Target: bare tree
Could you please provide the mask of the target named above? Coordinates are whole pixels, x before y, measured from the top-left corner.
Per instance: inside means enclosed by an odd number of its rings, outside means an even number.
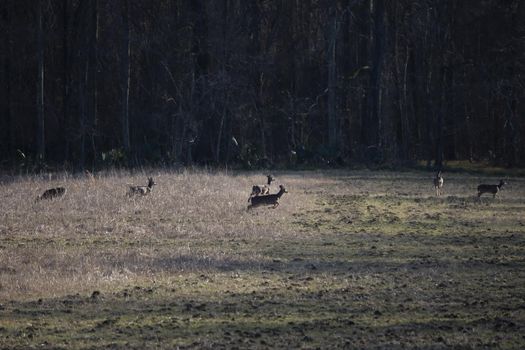
[[[37,144],[37,158],[43,162],[45,159],[45,131],[44,98],[44,40],[43,17],[43,4],[44,0],[38,0],[37,5],[37,62],[38,66],[37,73],[37,138],[36,136]]]
[[[328,76],[328,138],[331,151],[337,151],[339,144],[339,122],[337,106],[337,55],[336,55],[338,31],[338,15],[336,5],[331,5],[329,11],[329,15],[330,19],[327,46]]]
[[[121,95],[121,130],[122,144],[124,152],[129,161],[131,156],[130,151],[131,148],[130,143],[130,131],[129,114],[130,92],[131,66],[130,53],[131,53],[130,36],[129,13],[129,0],[123,0],[122,19],[123,32],[122,41],[121,57],[122,63],[122,69],[120,85]]]
[[[69,160],[70,150],[70,118],[69,114],[70,110],[70,60],[69,55],[70,55],[68,35],[69,33],[69,5],[68,7],[69,0],[63,0],[62,3],[62,47],[62,57],[63,61],[62,76],[62,96],[63,100],[62,113],[62,120],[60,124],[60,134],[62,138],[62,142],[64,149],[63,158],[64,162]]]
[[[15,136],[13,130],[14,120],[13,122],[12,103],[12,88],[11,84],[13,64],[12,59],[12,49],[13,45],[11,15],[12,10],[11,3],[7,1],[2,4],[4,5],[0,10],[2,14],[1,18],[2,24],[1,28],[4,34],[2,42],[3,46],[4,64],[4,72],[3,76],[5,80],[5,90],[3,95],[5,100],[5,109],[4,111],[5,115],[4,134],[5,140],[3,152],[6,156],[14,149],[15,141]]]

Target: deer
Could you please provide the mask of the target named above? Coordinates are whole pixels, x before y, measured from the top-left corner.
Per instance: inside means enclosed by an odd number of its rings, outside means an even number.
[[[289,193],[288,192],[283,185],[279,185],[280,190],[278,193],[274,194],[260,195],[252,197],[251,198],[251,204],[247,206],[247,211],[248,211],[253,208],[260,206],[266,206],[273,205],[273,209],[274,209],[279,205],[279,201],[280,197],[285,193]]]
[[[96,179],[93,173],[88,170],[85,170],[84,173],[85,177],[92,183],[95,183]]]
[[[267,184],[265,185],[255,185],[252,187],[252,191],[248,199],[248,202],[250,202],[250,199],[256,196],[269,194],[271,182],[275,181],[272,175],[267,175]]]
[[[127,195],[130,197],[137,194],[140,195],[144,196],[148,194],[152,191],[154,185],[156,185],[152,177],[148,177],[148,182],[147,186],[141,186],[129,185],[129,189]]]
[[[63,187],[55,187],[57,188],[46,189],[48,190],[44,191],[42,195],[37,197],[37,200],[45,200],[43,199],[49,200],[61,197],[65,195],[67,191],[67,189]]]
[[[434,187],[436,192],[436,196],[440,196],[441,194],[444,181],[440,170],[438,172],[433,180]]]
[[[503,186],[507,184],[505,181],[501,180],[500,181],[498,185],[481,184],[477,187],[478,193],[478,198],[480,198],[482,194],[487,193],[491,193],[493,194],[493,198],[495,198],[497,193],[501,190]]]

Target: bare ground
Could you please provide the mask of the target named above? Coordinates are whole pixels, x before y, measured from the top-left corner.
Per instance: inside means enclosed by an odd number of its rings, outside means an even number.
[[[210,348],[496,348],[517,349],[525,347],[525,180],[520,177],[508,178],[509,186],[495,199],[488,196],[479,201],[475,196],[475,187],[481,182],[497,183],[499,179],[458,173],[445,175],[445,194],[438,198],[433,196],[431,174],[422,172],[277,172],[273,193],[281,183],[289,190],[276,210],[262,208],[249,213],[245,210],[251,185],[264,182],[262,174],[154,171],[144,174],[109,173],[90,179],[59,175],[49,178],[21,177],[0,184],[4,199],[0,204],[0,348]],[[158,184],[148,197],[126,198],[126,183],[142,184],[150,173]],[[34,202],[34,198],[47,187],[65,185],[69,193],[61,200]]]

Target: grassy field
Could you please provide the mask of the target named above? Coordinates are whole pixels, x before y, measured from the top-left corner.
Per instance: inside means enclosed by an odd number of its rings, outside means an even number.
[[[277,172],[273,192],[282,184],[289,190],[276,210],[261,208],[246,213],[247,199],[253,184],[265,182],[264,174],[151,171],[143,174],[109,173],[90,178],[59,175],[49,178],[24,177],[4,179],[0,187],[3,199],[0,203],[0,349],[22,348],[86,349],[175,348],[391,348],[497,348],[516,349],[525,348],[525,178],[511,177],[499,197],[476,198],[476,185],[482,182],[497,183],[500,178],[460,173],[445,174],[444,196],[435,198],[432,186],[432,174],[424,172],[371,172],[367,171]],[[145,184],[147,175],[153,175],[157,184],[150,196],[126,198],[127,183]],[[69,192],[60,200],[36,202],[35,198],[48,187],[65,185]]]

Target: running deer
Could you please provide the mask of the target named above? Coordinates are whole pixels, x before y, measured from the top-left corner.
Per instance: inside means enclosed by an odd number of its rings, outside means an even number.
[[[433,180],[434,185],[436,193],[436,196],[440,196],[441,194],[444,181],[440,171],[439,170],[435,177]]]
[[[136,194],[143,195],[143,196],[149,194],[152,190],[153,186],[156,185],[152,177],[148,177],[148,182],[147,186],[139,186],[129,185],[129,189],[127,195],[131,197],[132,196]]]
[[[494,185],[482,184],[478,186],[478,199],[484,193],[491,193],[493,194],[493,198],[495,198],[497,193],[501,190],[503,186],[507,184],[507,183],[502,180],[501,179],[498,185]]]
[[[252,191],[248,200],[249,203],[250,199],[256,196],[269,194],[270,187],[271,183],[275,179],[271,175],[267,175],[267,185],[255,185],[252,187]]]
[[[283,194],[288,192],[283,185],[280,185],[280,191],[276,194],[261,195],[257,196],[251,197],[251,204],[247,206],[247,211],[248,211],[253,208],[260,206],[266,206],[273,205],[273,208],[276,208],[279,204],[279,202],[278,202],[280,198]]]
[[[42,195],[37,197],[37,200],[52,199],[61,197],[65,195],[67,191],[66,188],[62,187],[55,187],[57,188],[52,188],[45,191]]]

